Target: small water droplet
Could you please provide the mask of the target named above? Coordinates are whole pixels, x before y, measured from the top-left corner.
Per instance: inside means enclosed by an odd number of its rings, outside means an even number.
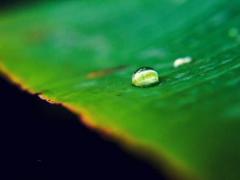
[[[140,68],[136,71],[134,73],[132,77],[132,83],[134,86],[141,87],[147,87],[155,85],[159,83],[159,76],[157,71],[152,68],[146,67],[142,67]]]
[[[192,58],[190,57],[186,57],[182,58],[179,58],[175,60],[173,65],[176,69],[178,67],[189,63],[192,62]]]

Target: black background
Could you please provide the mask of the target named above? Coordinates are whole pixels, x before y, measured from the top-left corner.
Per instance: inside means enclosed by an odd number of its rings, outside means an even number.
[[[146,179],[167,179],[162,175],[148,163],[122,149],[115,143],[102,137],[98,134],[81,124],[76,116],[66,110],[58,105],[52,105],[41,100],[35,95],[31,95],[23,91],[18,87],[10,83],[0,73],[0,131],[1,135],[0,148],[1,153],[0,166],[0,180],[28,179],[35,180],[39,179],[44,180],[67,179],[71,180],[80,179]],[[12,1],[0,1],[0,11],[18,7],[29,3],[29,1]]]

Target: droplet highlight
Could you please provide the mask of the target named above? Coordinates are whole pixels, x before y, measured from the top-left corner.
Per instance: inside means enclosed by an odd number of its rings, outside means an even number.
[[[140,68],[136,71],[134,73],[132,77],[132,84],[137,87],[149,87],[155,85],[159,83],[159,76],[157,71],[152,68],[146,67],[142,67]]]

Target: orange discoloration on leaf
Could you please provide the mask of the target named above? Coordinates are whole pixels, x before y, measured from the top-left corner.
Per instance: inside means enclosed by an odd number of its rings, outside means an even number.
[[[26,33],[26,40],[31,43],[39,43],[46,40],[48,38],[48,34],[51,33],[47,31],[49,30],[41,29],[34,29]]]
[[[122,70],[126,69],[127,66],[118,66],[120,67],[115,67],[102,70],[92,72],[87,75],[87,79],[92,79],[106,76],[116,72],[122,71]]]

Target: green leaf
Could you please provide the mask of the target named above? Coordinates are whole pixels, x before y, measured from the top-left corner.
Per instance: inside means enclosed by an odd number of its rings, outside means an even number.
[[[235,180],[240,179],[239,165],[240,159],[240,65],[240,0],[214,0],[209,1],[195,0],[120,0],[114,1],[106,0],[45,2],[38,6],[2,14],[0,20],[0,56],[1,70],[9,75],[15,81],[32,92],[38,93],[52,101],[61,103],[83,117],[87,123],[130,143],[143,145],[154,153],[172,167],[193,175],[194,179],[218,180],[222,179]],[[146,88],[139,88],[131,86],[131,78],[133,71],[144,66],[155,68],[160,74],[161,83],[157,86]],[[187,56],[193,57],[193,62],[178,68],[173,67],[174,59]]]

